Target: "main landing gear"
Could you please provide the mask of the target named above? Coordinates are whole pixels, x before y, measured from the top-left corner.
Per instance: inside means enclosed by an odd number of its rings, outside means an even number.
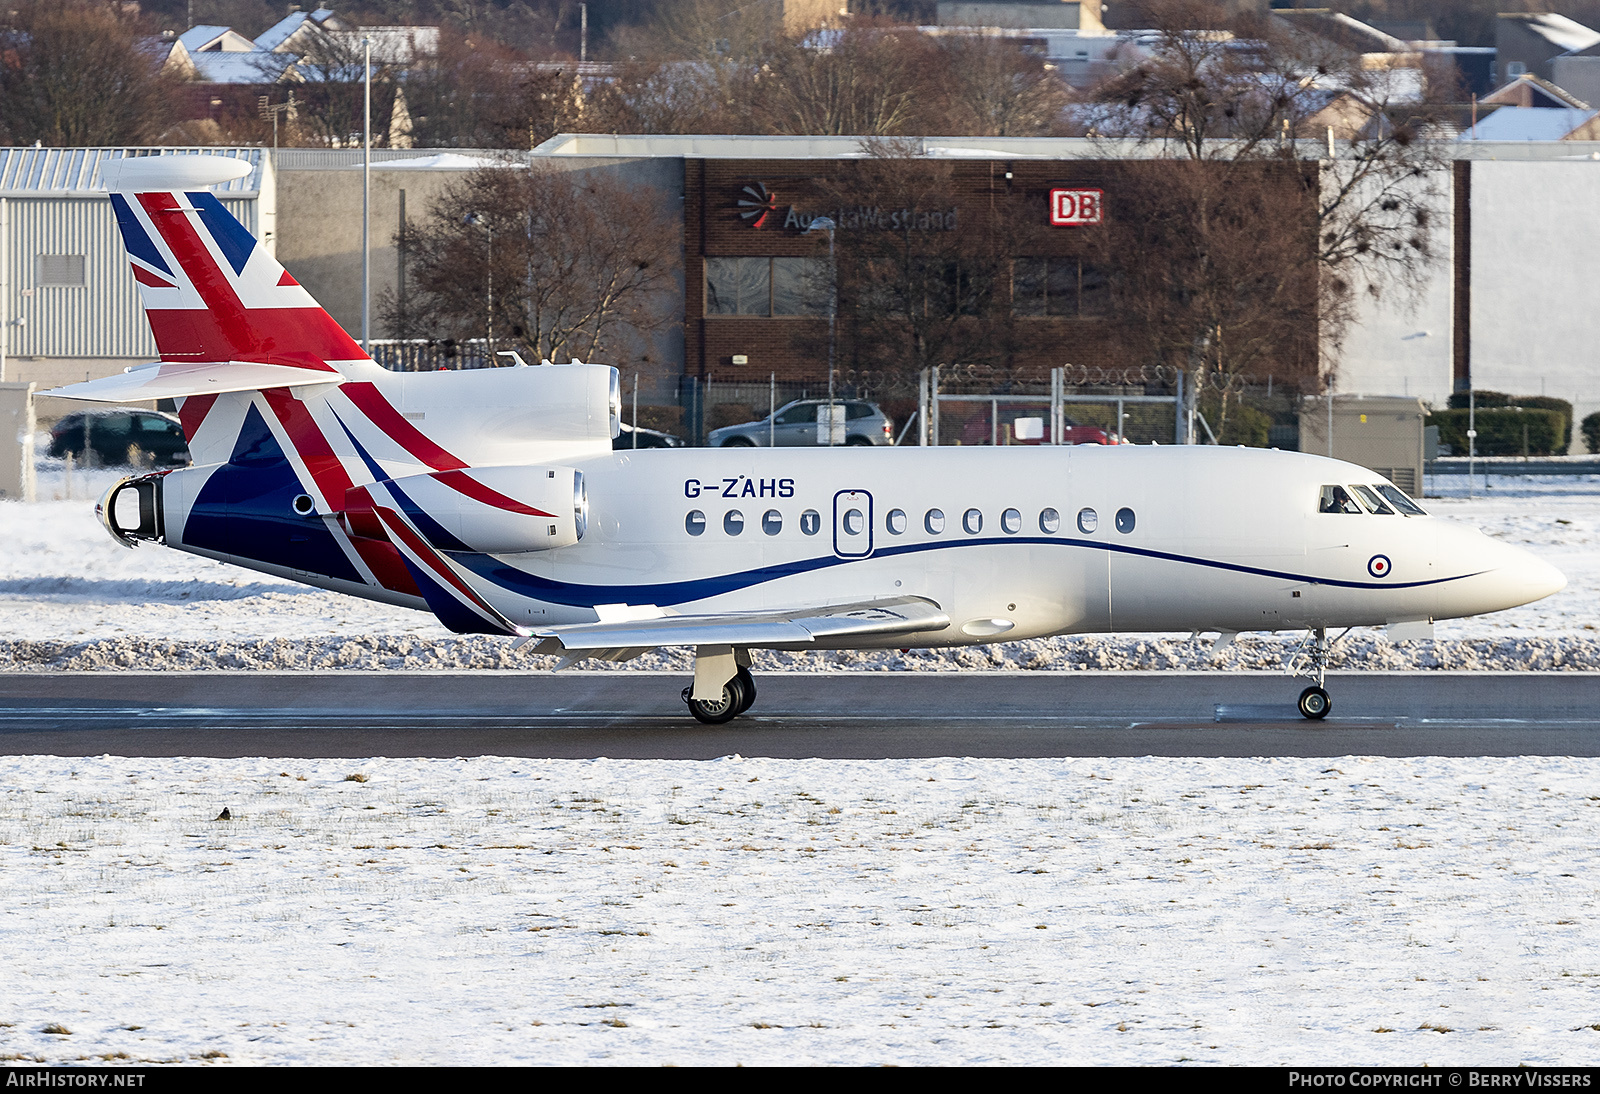
[[[683,690],[682,697],[694,718],[704,724],[717,725],[726,723],[749,709],[756,697],[756,685],[748,669],[750,658],[748,650],[742,648],[703,646],[695,650],[695,682]]]
[[[1336,640],[1328,641],[1326,628],[1318,627],[1310,634],[1292,659],[1288,669],[1292,677],[1304,677],[1316,681],[1299,695],[1297,706],[1302,716],[1308,720],[1321,721],[1331,710],[1331,698],[1325,687],[1326,668],[1332,646],[1350,632],[1348,628]]]

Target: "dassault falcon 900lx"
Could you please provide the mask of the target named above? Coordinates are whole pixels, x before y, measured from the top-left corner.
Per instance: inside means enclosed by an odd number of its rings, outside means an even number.
[[[1051,635],[1131,631],[1309,631],[1298,671],[1312,678],[1298,705],[1308,719],[1330,710],[1324,679],[1330,627],[1387,626],[1400,637],[1430,634],[1432,620],[1497,611],[1548,596],[1565,586],[1562,574],[1526,552],[1430,515],[1371,469],[1311,455],[1213,446],[612,450],[621,415],[617,370],[590,364],[397,374],[377,365],[206,189],[247,173],[241,160],[187,155],[124,160],[107,187],[162,360],[115,377],[66,386],[50,394],[105,402],[175,398],[194,464],[123,480],[102,498],[99,515],[112,535],[129,546],[144,540],[319,587],[432,612],[448,629],[536,641],[539,652],[620,662],[662,645],[694,647],[694,677],[683,696],[696,719],[724,723],[754,701],[750,651],[962,646]]]

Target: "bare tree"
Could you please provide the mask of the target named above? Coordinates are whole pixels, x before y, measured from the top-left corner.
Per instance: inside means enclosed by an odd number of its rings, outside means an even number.
[[[171,122],[178,82],[160,73],[161,58],[142,47],[140,24],[119,4],[93,0],[32,0],[0,13],[0,141],[17,144],[90,145],[138,144],[155,141]]]
[[[641,26],[620,28],[612,36],[613,49],[624,58],[639,61],[685,61],[707,63],[760,63],[784,34],[782,4],[726,0],[675,0],[655,5],[653,17]]]
[[[666,305],[677,290],[678,228],[662,213],[665,197],[651,188],[630,185],[604,172],[566,172],[546,167],[507,166],[478,170],[446,191],[426,220],[407,225],[407,278],[413,290],[403,310],[392,296],[380,303],[388,322],[401,336],[440,339],[486,338],[492,347],[515,348],[531,359],[588,358],[630,350],[639,336],[664,328],[673,321]]]
[[[1238,16],[1204,0],[1164,0],[1142,9],[1156,36],[1145,56],[1094,92],[1090,114],[1096,135],[1123,143],[1118,154],[1148,157],[1129,177],[1140,193],[1135,216],[1110,213],[1100,238],[1104,261],[1138,254],[1138,266],[1122,261],[1115,282],[1120,306],[1152,361],[1189,373],[1191,397],[1206,383],[1227,392],[1267,365],[1278,377],[1299,372],[1312,387],[1329,380],[1360,293],[1405,296],[1423,282],[1430,259],[1431,214],[1439,199],[1440,157],[1429,141],[1427,104],[1411,101],[1417,73],[1368,69],[1351,47],[1267,16]]]
[[[585,107],[583,87],[575,64],[534,63],[504,46],[445,30],[436,56],[421,59],[407,72],[404,87],[417,145],[429,147],[530,148],[559,132],[579,128]]]
[[[940,70],[931,43],[912,28],[885,27],[868,24],[836,32],[825,47],[809,41],[783,40],[753,84],[754,111],[770,133],[786,134],[843,135],[872,137],[895,136],[926,132],[923,109],[931,81]]]
[[[1007,295],[1012,244],[1005,227],[1017,219],[1003,215],[971,223],[981,212],[959,198],[950,164],[917,158],[911,141],[864,141],[871,158],[858,171],[823,186],[831,217],[836,223],[833,242],[837,300],[836,360],[859,387],[880,395],[904,395],[915,389],[919,371],[933,365],[1005,365],[1014,349],[1010,316],[999,314]],[[820,344],[807,347],[820,356],[827,349]]]
[[[294,67],[296,107],[289,143],[339,147],[359,146],[363,132],[365,104],[365,55],[359,31],[328,31],[317,27],[309,36]],[[373,56],[372,96],[373,145],[384,146],[404,65]],[[276,56],[262,62],[263,83],[278,80],[281,59]]]
[[[1070,98],[1067,86],[1054,72],[1048,70],[1041,58],[1027,54],[1014,40],[993,36],[952,36],[937,40],[939,111],[944,116],[935,123],[937,133],[999,137],[1062,135]]]

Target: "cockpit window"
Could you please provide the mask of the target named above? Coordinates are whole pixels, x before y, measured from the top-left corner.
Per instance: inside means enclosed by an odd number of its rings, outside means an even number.
[[[1380,494],[1394,505],[1397,510],[1408,516],[1425,516],[1429,514],[1397,487],[1390,484],[1384,483],[1375,487]]]
[[[1323,513],[1338,513],[1359,514],[1364,512],[1341,485],[1324,485],[1321,489],[1319,511]]]
[[[1378,515],[1394,515],[1394,510],[1381,499],[1371,487],[1362,485],[1354,485],[1350,487],[1371,512]]]

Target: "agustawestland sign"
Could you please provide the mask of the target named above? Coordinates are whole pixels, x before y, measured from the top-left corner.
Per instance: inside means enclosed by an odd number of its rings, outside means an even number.
[[[741,188],[736,199],[736,208],[741,221],[752,228],[761,229],[769,226],[805,232],[819,217],[831,218],[838,231],[869,229],[895,231],[954,231],[959,227],[958,209],[927,210],[908,207],[895,209],[878,206],[848,206],[826,212],[809,212],[785,203],[763,183],[757,182]]]
[[[820,217],[830,217],[838,230],[953,231],[959,227],[958,209],[926,210],[908,207],[895,209],[873,206],[842,207],[827,213],[808,212],[784,202],[761,181],[741,187],[736,199],[736,210],[741,221],[752,228],[778,227],[788,230],[805,231]],[[1072,189],[1056,188],[1049,191],[1049,223],[1054,226],[1074,226],[1097,225],[1103,222],[1104,191],[1097,188]]]
[[[1049,207],[1050,223],[1055,226],[1076,226],[1101,224],[1103,217],[1103,189],[1066,189],[1051,189]]]

